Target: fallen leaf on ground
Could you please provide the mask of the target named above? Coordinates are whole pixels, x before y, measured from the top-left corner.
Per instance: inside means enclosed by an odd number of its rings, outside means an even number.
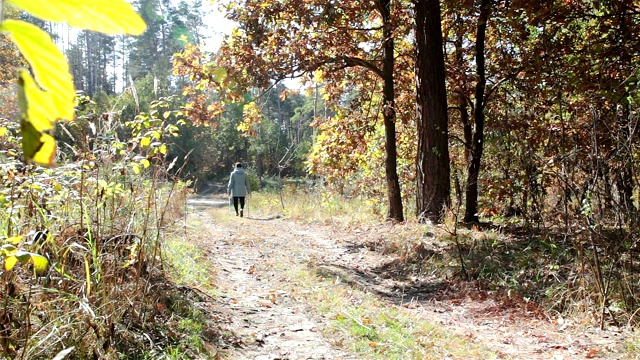
[[[589,350],[586,355],[586,358],[593,358],[597,356],[599,352],[599,349],[597,348],[593,348]]]

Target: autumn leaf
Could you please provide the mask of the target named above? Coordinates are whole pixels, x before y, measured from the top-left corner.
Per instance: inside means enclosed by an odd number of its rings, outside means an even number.
[[[596,348],[591,348],[584,357],[588,358],[588,359],[597,357],[600,351],[600,349]]]
[[[72,120],[74,115],[74,105],[75,91],[68,64],[65,57],[47,33],[34,25],[23,21],[8,19],[3,21],[1,27],[3,32],[8,34],[30,64],[34,74],[35,80],[26,69],[20,70],[19,74],[23,90],[26,94],[30,120],[38,131],[53,129],[53,123],[59,119]]]
[[[18,260],[16,256],[10,255],[12,256],[9,256],[5,257],[5,270],[8,271],[12,270],[16,264],[17,264]]]
[[[135,11],[130,3],[124,0],[93,0],[89,1],[83,0],[7,0],[7,2],[41,19],[56,22],[67,22],[70,26],[111,34],[121,34],[140,35],[147,29],[143,19]]]
[[[50,135],[46,133],[37,131],[30,122],[24,119],[21,122],[22,144],[24,160],[27,162],[33,161],[39,164],[44,165],[51,166],[55,164],[56,146],[55,139]]]

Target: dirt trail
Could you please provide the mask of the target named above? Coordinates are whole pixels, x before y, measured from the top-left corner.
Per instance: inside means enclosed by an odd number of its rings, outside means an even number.
[[[209,203],[199,200],[190,216],[196,217],[203,223],[198,244],[210,254],[218,270],[216,285],[222,294],[216,306],[228,322],[225,326],[237,338],[236,345],[229,348],[228,359],[361,359],[335,345],[335,340],[323,338],[324,320],[314,315],[296,292],[290,288],[287,273],[293,269],[313,267],[323,275],[332,275],[345,279],[347,283],[375,294],[393,306],[402,306],[416,318],[443,325],[447,330],[489,347],[497,352],[500,359],[627,359],[618,352],[622,344],[624,334],[614,331],[602,331],[543,316],[537,310],[508,303],[485,292],[462,291],[427,275],[401,273],[393,267],[397,260],[370,247],[371,241],[386,225],[357,232],[342,232],[330,227],[301,225],[282,218],[259,219],[249,214],[243,218],[224,216],[227,204],[223,197]]]

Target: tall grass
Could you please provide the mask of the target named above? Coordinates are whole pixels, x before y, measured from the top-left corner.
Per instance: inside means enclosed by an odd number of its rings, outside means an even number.
[[[76,130],[66,132],[74,135],[73,159],[60,159],[58,167],[47,169],[22,163],[18,158],[19,137],[12,135],[1,138],[3,148],[11,150],[0,152],[0,177],[4,184],[0,191],[0,238],[4,239],[3,254],[5,268],[0,275],[0,356],[15,359],[50,359],[63,349],[70,349],[72,358],[120,358],[124,355],[141,358],[158,346],[170,346],[171,339],[153,335],[163,316],[167,316],[166,305],[158,294],[167,294],[161,256],[163,233],[177,219],[183,217],[184,202],[188,191],[186,184],[172,179],[159,142],[150,146],[142,146],[144,138],[154,131],[161,135],[166,127],[159,119],[142,114],[136,120],[132,138],[128,144],[118,141],[113,129],[102,128],[90,136],[76,123],[68,124]],[[44,269],[33,267],[38,256],[48,259]],[[0,125],[9,129],[11,134],[17,134],[16,124],[5,122]]]

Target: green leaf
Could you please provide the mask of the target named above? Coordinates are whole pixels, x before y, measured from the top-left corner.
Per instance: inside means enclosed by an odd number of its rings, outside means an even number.
[[[6,244],[1,247],[0,246],[0,251],[6,256],[12,256],[17,250],[17,248],[12,244]]]
[[[22,250],[18,250],[15,255],[15,256],[20,262],[24,264],[28,262],[31,258],[31,256],[32,254],[26,251]]]
[[[227,71],[223,68],[219,68],[215,70],[214,75],[214,81],[221,83],[227,76]]]
[[[7,0],[7,2],[41,19],[56,22],[67,22],[70,26],[112,34],[123,34],[140,35],[147,29],[144,21],[127,1],[121,0]]]
[[[12,40],[29,63],[37,80],[37,85],[27,70],[20,70],[20,76],[24,89],[27,94],[27,105],[31,107],[37,104],[44,110],[39,110],[38,114],[47,114],[50,123],[58,119],[72,120],[74,116],[74,105],[75,91],[67,60],[59,49],[53,42],[48,34],[36,26],[23,21],[8,19],[2,22],[1,28],[3,32],[8,33]],[[37,124],[33,124],[37,128],[41,129]],[[31,114],[32,119],[37,117]],[[51,129],[54,124],[49,124]],[[40,121],[40,117],[36,118]]]

